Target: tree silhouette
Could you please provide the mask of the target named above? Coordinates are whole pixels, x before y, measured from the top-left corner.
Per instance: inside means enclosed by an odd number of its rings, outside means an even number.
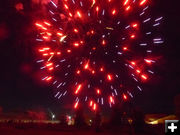
[[[110,121],[110,126],[120,126],[122,122],[122,118],[123,112],[121,108],[122,108],[122,104],[121,106],[120,103],[118,103],[114,105],[112,109],[112,113]]]
[[[136,107],[133,112],[133,123],[134,129],[136,133],[142,133],[144,129],[145,124],[144,119],[144,115],[141,109],[137,107]]]
[[[174,98],[175,112],[175,113],[179,120],[180,118],[180,95],[178,95]]]
[[[76,111],[75,114],[76,112],[75,119],[75,125],[77,128],[81,128],[85,126],[86,125],[83,113],[83,109],[82,106],[79,106]]]
[[[101,116],[100,111],[96,111],[94,120],[93,121],[93,127],[94,127],[96,132],[99,132],[100,131],[101,123],[102,119],[101,121]]]

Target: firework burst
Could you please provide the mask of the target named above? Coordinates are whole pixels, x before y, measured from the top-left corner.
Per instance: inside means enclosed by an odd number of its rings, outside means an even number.
[[[54,88],[55,98],[60,99],[66,96],[74,95],[70,101],[72,102],[72,107],[78,108],[79,104],[85,102],[92,110],[96,110],[99,105],[108,104],[110,107],[115,104],[118,100],[125,101],[133,97],[135,92],[142,91],[142,84],[148,82],[152,77],[154,73],[152,69],[153,65],[157,62],[153,53],[156,47],[163,43],[163,40],[158,32],[159,26],[163,17],[153,17],[149,15],[150,10],[149,6],[150,2],[146,0],[67,0],[62,0],[57,4],[52,1],[51,0],[48,6],[49,17],[46,17],[44,20],[36,21],[35,25],[37,29],[38,33],[36,38],[38,51],[37,56],[42,58],[36,61],[41,65],[40,69],[43,70],[43,75],[42,80],[48,83],[51,83]]]

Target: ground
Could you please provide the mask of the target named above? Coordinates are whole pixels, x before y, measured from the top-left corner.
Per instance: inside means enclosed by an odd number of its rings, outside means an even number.
[[[95,134],[100,135],[164,135],[164,128],[163,130],[162,126],[148,127],[144,133],[134,133],[130,131],[133,130],[128,127],[126,127],[110,130],[103,129],[103,130],[97,133],[92,129],[84,129],[68,128],[55,128],[51,126],[52,127],[36,127],[26,128],[18,126],[4,126],[0,125],[0,135],[97,135]]]

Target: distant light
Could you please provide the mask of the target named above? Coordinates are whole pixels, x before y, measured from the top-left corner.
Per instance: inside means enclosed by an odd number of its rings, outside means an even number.
[[[56,118],[55,117],[54,113],[52,116],[52,119]]]

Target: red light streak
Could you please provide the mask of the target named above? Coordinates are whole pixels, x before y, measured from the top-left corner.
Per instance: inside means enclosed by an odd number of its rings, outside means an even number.
[[[99,11],[99,7],[97,5],[96,9],[97,13]]]
[[[81,40],[80,43],[83,44],[85,42]]]
[[[104,40],[102,40],[102,45],[106,45],[106,41]]]
[[[48,54],[46,53],[44,53],[43,56],[48,56]]]
[[[45,50],[49,50],[51,48],[42,48]]]
[[[149,64],[153,63],[152,62],[151,60],[147,59],[145,59],[145,62]]]
[[[51,24],[45,21],[44,24],[49,25],[47,26],[51,26]]]
[[[112,11],[112,15],[115,15],[116,14],[116,10],[114,8]]]
[[[133,28],[137,28],[138,24],[137,23],[133,23],[132,26]]]
[[[101,66],[100,71],[103,72],[104,70],[103,66],[102,68]]]
[[[45,36],[43,36],[43,39],[48,40],[49,38]]]
[[[71,53],[71,50],[69,49],[66,51],[69,53]]]
[[[72,13],[69,13],[69,16],[72,17]]]
[[[57,55],[60,55],[61,53],[62,52],[57,52]]]
[[[133,33],[131,36],[131,39],[134,39],[135,37],[135,35]]]
[[[92,106],[93,105],[93,101],[91,100],[89,105]]]
[[[97,106],[94,102],[93,109],[94,110],[96,110]]]
[[[92,74],[95,74],[95,72],[96,71],[92,70]]]
[[[76,89],[75,94],[78,94],[82,87],[82,86],[83,85],[79,84]]]
[[[107,78],[110,82],[112,79],[112,75],[108,74],[107,77]]]
[[[141,71],[137,69],[136,71],[138,74],[142,72]]]
[[[48,67],[54,65],[52,64],[54,63],[50,63],[45,65]]]
[[[131,7],[129,5],[127,8],[126,6],[126,11],[129,11]]]
[[[92,50],[96,50],[96,47],[93,47]]]
[[[84,69],[88,69],[89,67],[89,62],[87,62],[84,67]]]
[[[47,35],[49,36],[53,35],[51,33],[47,32]]]
[[[62,36],[63,36],[63,34],[59,32],[58,31],[57,35]]]
[[[42,49],[39,49],[39,52],[44,52],[46,50]]]
[[[51,76],[47,78],[46,81],[48,81],[52,80],[52,77]]]
[[[66,9],[68,9],[70,8],[65,4],[64,5]]]
[[[76,70],[78,71],[75,73],[80,74],[80,70]]]
[[[76,33],[78,33],[78,29],[75,28],[74,31]]]
[[[80,12],[78,11],[77,10],[77,14],[80,19],[82,16]]]
[[[109,97],[110,103],[113,103],[114,101],[113,97],[111,96]]]
[[[96,89],[96,92],[99,96],[101,93],[100,89]]]
[[[51,52],[50,55],[54,55],[54,52]]]
[[[52,67],[47,70],[51,70],[50,71],[54,69],[53,67]]]
[[[79,45],[79,43],[74,43],[73,45],[76,47],[80,46]]]
[[[132,65],[136,65],[136,64],[133,60],[131,63]]]
[[[44,30],[47,30],[47,28],[46,28],[42,25],[38,23],[36,23],[34,24]]]
[[[76,102],[74,106],[75,109],[77,109],[79,102]]]
[[[144,5],[147,1],[148,0],[143,0],[140,2],[140,6]]]
[[[94,34],[94,30],[91,30],[91,34]]]
[[[147,76],[143,74],[142,76],[141,74],[142,79],[147,80]]]
[[[129,0],[125,0],[123,6],[124,4],[124,6],[128,4]]]
[[[124,93],[123,95],[123,99],[126,100],[127,100],[127,97]]]
[[[129,49],[127,47],[123,47],[123,50],[126,51]]]

